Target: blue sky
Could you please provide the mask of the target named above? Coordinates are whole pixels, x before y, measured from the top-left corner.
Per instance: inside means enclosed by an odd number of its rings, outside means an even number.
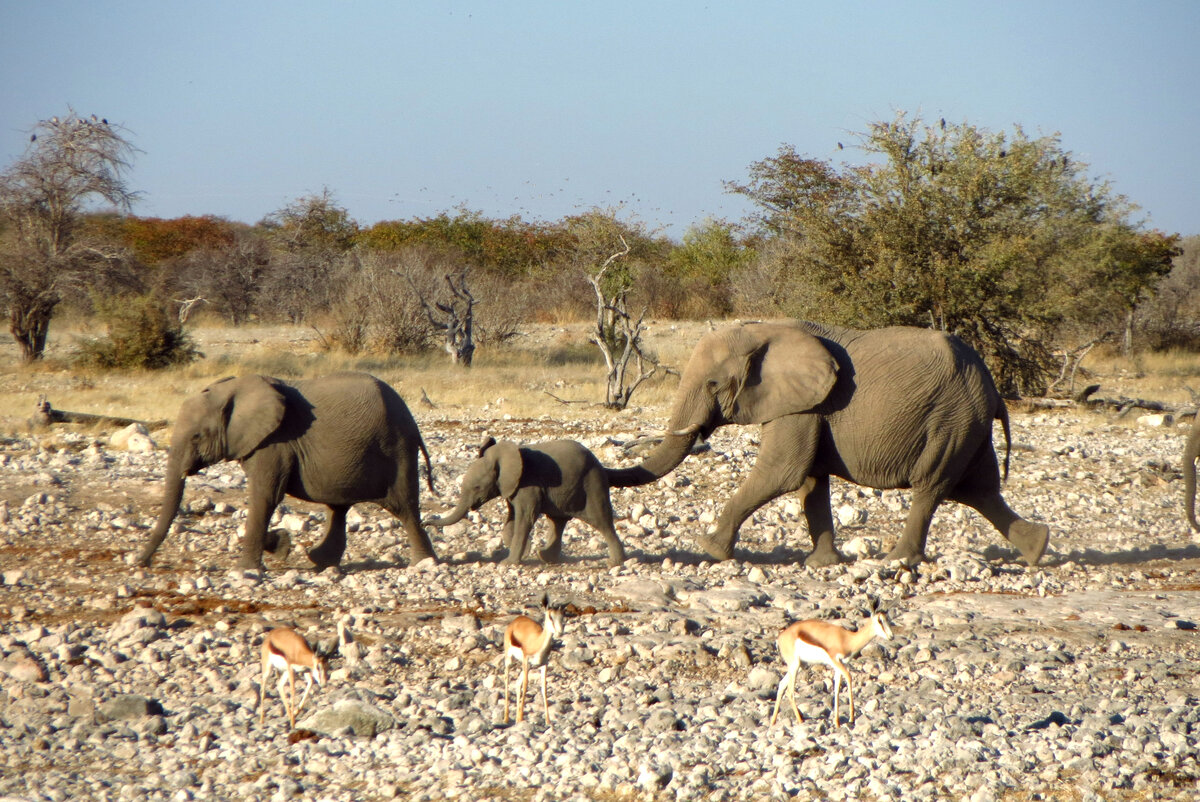
[[[857,133],[901,110],[1000,131],[1019,125],[1032,135],[1060,133],[1063,146],[1137,205],[1150,226],[1189,235],[1200,232],[1200,2],[969,2],[593,2],[309,2],[166,2],[0,1],[0,166],[21,156],[35,121],[73,109],[122,123],[139,149],[129,185],[145,194],[134,213],[161,217],[212,214],[252,223],[292,200],[327,187],[360,223],[434,215],[461,205],[497,217],[553,220],[593,207],[614,207],[674,236],[710,216],[740,220],[748,210],[721,182],[746,178],[748,165],[788,143],[809,157],[852,162],[865,158],[851,147]]]

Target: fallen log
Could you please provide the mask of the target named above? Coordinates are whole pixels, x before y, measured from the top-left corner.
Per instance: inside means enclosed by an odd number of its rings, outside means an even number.
[[[41,395],[38,400],[34,414],[28,421],[31,426],[48,426],[55,423],[90,424],[100,424],[124,427],[133,424],[140,424],[150,431],[168,427],[169,420],[145,421],[131,418],[58,410],[53,408],[45,395]]]
[[[1101,387],[1096,383],[1085,388],[1070,399],[1062,398],[1034,398],[1022,399],[1014,404],[1015,407],[1027,411],[1053,409],[1082,408],[1094,411],[1113,411],[1119,419],[1136,410],[1173,414],[1178,420],[1196,416],[1196,406],[1190,405],[1176,408],[1162,402],[1147,399],[1123,397],[1113,398],[1092,398]]]

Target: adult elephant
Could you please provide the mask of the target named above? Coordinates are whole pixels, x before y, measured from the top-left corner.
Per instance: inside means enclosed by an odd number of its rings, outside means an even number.
[[[1200,414],[1193,421],[1191,432],[1186,442],[1184,451],[1182,468],[1185,481],[1185,507],[1189,523],[1193,529],[1200,531],[1200,523],[1197,519],[1195,508],[1196,480],[1196,462],[1200,455]]]
[[[980,355],[956,337],[920,328],[896,327],[864,331],[803,322],[739,324],[709,333],[698,343],[683,374],[665,440],[636,467],[609,471],[613,487],[651,483],[676,468],[699,438],[728,423],[763,425],[759,456],[747,480],[726,505],[713,531],[699,541],[706,552],[718,561],[731,558],[741,523],[759,507],[784,493],[805,489],[804,510],[814,549],[805,561],[808,566],[830,565],[843,559],[835,545],[829,494],[830,475],[873,488],[913,488],[913,499],[904,532],[887,558],[912,565],[924,558],[925,542],[934,510],[946,498],[978,509],[1020,552],[1030,565],[1038,563],[1048,542],[1048,527],[1023,520],[1008,507],[1000,493],[1001,475],[992,442],[992,422],[1000,419],[1009,442],[1008,412]]]
[[[401,397],[387,384],[365,373],[344,373],[292,382],[256,375],[220,380],[182,403],[169,450],[163,508],[137,563],[148,566],[180,508],[186,477],[213,463],[229,460],[240,462],[246,475],[249,503],[240,562],[241,568],[260,568],[269,520],[285,494],[330,507],[323,539],[307,553],[319,570],[339,564],[346,546],[346,514],[353,503],[376,502],[398,518],[408,535],[413,562],[436,555],[419,519],[418,448],[424,454],[427,472],[430,461],[416,423]]]

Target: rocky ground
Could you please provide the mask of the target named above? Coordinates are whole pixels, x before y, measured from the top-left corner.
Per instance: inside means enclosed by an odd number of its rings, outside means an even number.
[[[613,493],[630,561],[609,570],[601,538],[579,524],[568,528],[563,566],[494,564],[502,512],[495,501],[470,521],[433,535],[442,563],[408,565],[406,544],[385,512],[365,505],[356,508],[344,571],[311,572],[299,547],[262,573],[233,571],[245,482],[237,465],[215,466],[189,481],[184,515],[147,571],[126,564],[153,522],[165,455],[114,451],[101,434],[54,431],[0,438],[0,794],[22,799],[695,799],[1183,799],[1199,794],[1200,547],[1183,520],[1178,468],[1185,427],[1160,429],[1093,413],[1014,413],[1013,471],[1005,492],[1014,509],[1053,527],[1045,566],[1031,571],[975,513],[949,504],[935,517],[927,563],[912,572],[879,561],[901,528],[909,496],[834,483],[834,503],[849,563],[813,571],[798,564],[808,544],[797,499],[780,499],[746,522],[737,561],[707,563],[693,543],[752,465],[759,431],[729,426],[657,486]],[[620,446],[663,425],[661,411],[620,416],[572,408],[561,417],[514,421],[497,409],[454,413],[414,408],[433,455],[442,499],[426,499],[426,509],[444,509],[482,433],[528,441],[558,437],[579,438],[611,465],[632,459]],[[802,667],[796,687],[803,723],[784,706],[778,725],[767,726],[782,667],[773,639],[787,620],[817,617],[855,626],[872,595],[888,605],[895,638],[872,644],[852,662],[858,719],[833,721],[829,670]],[[533,611],[542,592],[569,603],[566,635],[550,660],[550,725],[532,688],[524,723],[503,725],[500,634],[514,614]],[[330,682],[311,699],[294,731],[269,687],[265,725],[258,722],[259,644],[265,629],[284,623],[329,646],[342,619],[357,641],[332,660]],[[289,501],[276,522],[301,547],[317,538],[321,509]]]

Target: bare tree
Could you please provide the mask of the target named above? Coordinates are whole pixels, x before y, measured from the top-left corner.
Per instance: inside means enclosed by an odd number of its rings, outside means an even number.
[[[433,295],[437,282],[433,263],[438,257],[423,249],[410,248],[399,252],[365,251],[357,254],[356,265],[347,265],[337,289],[338,300],[331,310],[335,326],[330,337],[334,344],[352,353],[367,351],[386,354],[423,352],[429,348],[434,335],[418,297],[423,293]]]
[[[632,285],[626,281],[606,282],[606,273],[620,259],[628,255],[631,249],[624,236],[619,236],[623,249],[611,254],[594,274],[586,275],[596,295],[597,323],[591,338],[601,351],[607,368],[605,406],[624,410],[637,386],[656,375],[659,365],[644,352],[640,335],[646,330],[643,322],[646,311],[645,306],[635,319],[628,311],[628,295]],[[637,372],[631,372],[631,361]]]
[[[431,325],[437,330],[443,332],[443,348],[450,355],[453,362],[467,367],[471,366],[475,348],[473,335],[475,298],[468,289],[466,279],[468,269],[464,266],[457,277],[457,285],[452,275],[445,273],[444,280],[450,292],[450,298],[444,302],[437,301],[431,306],[414,283],[413,288],[416,292]]]
[[[195,250],[173,261],[166,270],[164,290],[172,294],[203,298],[212,309],[234,325],[240,325],[250,319],[258,308],[262,287],[270,265],[270,256],[264,239],[251,232],[239,231],[231,243]]]
[[[351,256],[358,227],[345,208],[339,205],[330,191],[326,189],[319,193],[301,197],[265,218],[261,223],[273,251],[268,269],[263,278],[262,306],[270,304],[276,313],[293,323],[303,322],[313,314],[329,309],[336,300],[333,294],[339,277],[354,262]]]
[[[70,109],[64,118],[52,117],[34,125],[25,153],[0,175],[0,300],[7,308],[11,332],[18,343],[25,361],[39,360],[44,354],[50,321],[67,287],[119,266],[124,256],[112,248],[79,236],[79,220],[90,204],[99,201],[126,213],[138,195],[127,187],[124,175],[136,150],[126,137],[126,129],[93,115],[85,119]]]

